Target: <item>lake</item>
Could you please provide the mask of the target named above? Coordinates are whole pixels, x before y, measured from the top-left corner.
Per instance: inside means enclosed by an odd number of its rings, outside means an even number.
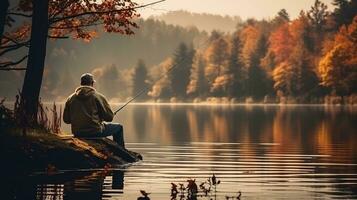
[[[128,149],[141,153],[144,157],[144,161],[123,168],[110,170],[98,169],[65,172],[60,176],[49,177],[35,174],[31,176],[11,179],[3,187],[2,195],[6,198],[43,199],[135,199],[140,196],[140,189],[149,192],[150,199],[170,199],[171,182],[187,184],[186,179],[196,179],[197,185],[206,180],[214,173],[221,182],[211,194],[211,199],[226,199],[226,196],[236,196],[239,190],[242,194],[241,199],[357,199],[357,107],[329,106],[262,106],[230,105],[223,106],[167,105],[130,105],[117,115],[114,121],[124,125],[126,143]],[[62,128],[68,132],[70,128],[66,125]],[[209,199],[209,197],[200,197],[197,199]],[[179,194],[176,199],[180,199]]]

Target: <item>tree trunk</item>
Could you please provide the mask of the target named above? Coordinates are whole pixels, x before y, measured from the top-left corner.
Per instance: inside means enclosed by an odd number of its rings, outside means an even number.
[[[9,4],[8,0],[1,0],[0,3],[0,45],[1,47],[1,42],[5,26],[5,22],[7,13],[7,10],[9,6]]]
[[[48,0],[33,0],[33,13],[31,35],[29,54],[27,65],[27,68],[23,85],[22,92],[26,117],[29,122],[33,122],[37,119],[38,104],[43,75],[45,58],[46,54],[46,46],[48,30]]]

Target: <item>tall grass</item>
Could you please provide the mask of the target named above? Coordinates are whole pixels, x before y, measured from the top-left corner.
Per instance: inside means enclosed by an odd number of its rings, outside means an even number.
[[[16,98],[13,109],[7,108],[5,105],[5,99],[0,100],[0,129],[20,129],[24,132],[22,133],[26,135],[26,131],[30,129],[34,130],[38,129],[48,133],[59,134],[61,130],[62,106],[58,107],[54,101],[51,107],[44,106],[40,99],[37,105],[38,109],[37,116],[33,119],[26,116],[24,99],[22,97],[20,91]]]

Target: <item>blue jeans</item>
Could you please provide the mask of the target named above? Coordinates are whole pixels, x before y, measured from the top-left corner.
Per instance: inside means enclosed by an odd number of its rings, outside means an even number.
[[[125,148],[124,138],[123,133],[123,126],[118,123],[104,123],[104,127],[103,131],[99,134],[101,137],[113,136],[113,140],[120,146]]]

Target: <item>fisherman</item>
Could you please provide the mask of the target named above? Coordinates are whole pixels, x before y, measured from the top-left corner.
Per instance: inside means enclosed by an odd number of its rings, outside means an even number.
[[[81,76],[81,86],[77,88],[73,94],[69,96],[65,104],[63,116],[64,123],[71,124],[71,130],[75,137],[83,137],[87,138],[94,137],[102,137],[113,136],[114,141],[121,147],[125,148],[123,133],[123,128],[120,124],[110,122],[113,120],[114,114],[110,107],[110,106],[106,99],[102,94],[98,93],[94,87],[95,79],[94,81],[93,75],[89,73],[86,73]]]

